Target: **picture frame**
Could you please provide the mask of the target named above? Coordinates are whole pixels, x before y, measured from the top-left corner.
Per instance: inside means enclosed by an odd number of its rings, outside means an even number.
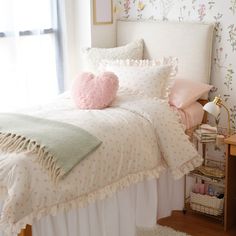
[[[113,22],[113,0],[93,0],[93,24],[96,25],[112,24]]]

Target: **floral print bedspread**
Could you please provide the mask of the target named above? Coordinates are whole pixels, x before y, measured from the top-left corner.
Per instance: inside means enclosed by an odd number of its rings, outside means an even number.
[[[55,185],[50,179],[47,173],[40,165],[32,155],[20,154],[0,154],[0,188],[2,197],[4,201],[0,222],[0,229],[8,233],[18,233],[26,224],[30,224],[48,214],[56,214],[60,211],[65,211],[75,208],[83,207],[92,202],[109,196],[121,189],[148,178],[158,178],[161,172],[168,168],[172,171],[174,178],[179,178],[202,163],[202,159],[189,141],[177,116],[170,108],[167,101],[149,98],[124,92],[119,94],[112,107],[102,110],[79,110],[75,108],[71,99],[67,96],[62,96],[49,105],[29,110],[23,113],[60,121],[76,125],[86,130],[103,141],[102,145],[79,164],[73,168],[69,174]]]

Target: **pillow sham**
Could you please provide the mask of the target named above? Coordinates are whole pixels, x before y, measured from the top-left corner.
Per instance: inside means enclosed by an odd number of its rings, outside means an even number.
[[[142,59],[143,55],[143,39],[140,39],[123,46],[112,48],[87,48],[84,50],[85,58],[85,62],[86,70],[88,70],[94,73],[97,73],[99,64],[103,59],[111,60],[118,59]]]
[[[187,107],[196,101],[200,98],[206,93],[208,93],[213,86],[203,83],[187,79],[177,79],[173,82],[173,86],[170,88],[169,99],[169,103],[175,107],[183,109]]]
[[[115,60],[111,61],[107,60],[103,60],[100,64],[99,70],[104,71],[111,71],[117,75],[119,79],[119,83],[120,87],[127,88],[133,91],[140,93],[149,97],[165,98],[167,97],[168,87],[170,83],[170,76],[176,75],[177,69],[178,59],[169,57],[167,58],[163,58],[160,60]]]

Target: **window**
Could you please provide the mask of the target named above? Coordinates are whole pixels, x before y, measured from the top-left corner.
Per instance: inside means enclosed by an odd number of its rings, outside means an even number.
[[[60,40],[58,32],[57,0],[0,0],[0,111],[4,111],[44,102],[56,96],[60,90],[63,90],[63,85],[58,82],[62,81],[61,54],[59,44]],[[61,73],[57,74],[60,69]]]

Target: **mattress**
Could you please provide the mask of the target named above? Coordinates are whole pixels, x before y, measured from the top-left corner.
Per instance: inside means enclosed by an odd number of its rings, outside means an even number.
[[[172,108],[178,112],[181,118],[182,123],[184,124],[186,129],[189,129],[194,127],[202,123],[202,121],[204,114],[203,106],[200,103],[196,102],[195,102],[188,107],[184,109],[178,109],[174,107]]]

